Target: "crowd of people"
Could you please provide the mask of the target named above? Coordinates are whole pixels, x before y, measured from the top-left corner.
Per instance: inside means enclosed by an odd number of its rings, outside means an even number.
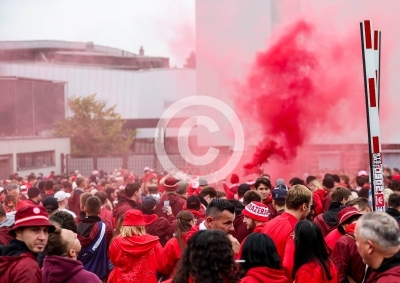
[[[327,174],[302,178],[294,177],[287,182],[283,179],[272,180],[268,174],[263,174],[252,182],[241,182],[238,175],[232,174],[229,181],[212,184],[197,176],[157,174],[147,166],[140,178],[122,167],[108,174],[94,170],[90,176],[82,176],[77,169],[68,176],[51,174],[47,176],[31,174],[27,176],[12,175],[0,184],[0,282],[110,282],[137,282],[144,283],[161,282],[184,283],[255,283],[260,282],[295,283],[364,283],[400,283],[400,170],[385,168],[385,211],[373,211],[371,204],[371,189],[367,171],[360,171],[352,180],[346,175]]]

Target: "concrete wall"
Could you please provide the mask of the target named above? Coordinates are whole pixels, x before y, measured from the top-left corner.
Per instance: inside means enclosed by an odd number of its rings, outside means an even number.
[[[28,175],[29,173],[34,172],[35,174],[42,173],[47,177],[51,171],[55,171],[57,174],[61,172],[61,154],[70,154],[70,138],[34,138],[28,137],[26,138],[0,138],[0,156],[12,155],[12,170],[22,176]],[[17,154],[22,153],[41,152],[44,151],[55,151],[55,166],[43,167],[38,168],[34,167],[29,169],[17,171]],[[4,176],[0,176],[0,178],[8,178],[8,175]],[[9,175],[12,172],[8,172]]]

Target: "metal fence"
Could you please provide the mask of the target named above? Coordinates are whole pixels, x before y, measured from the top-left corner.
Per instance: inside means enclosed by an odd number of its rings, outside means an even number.
[[[68,173],[79,170],[82,175],[89,176],[93,170],[102,170],[105,172],[111,172],[115,169],[121,167],[126,168],[135,173],[140,175],[143,171],[144,166],[152,168],[157,172],[168,169],[163,167],[156,154],[130,154],[120,155],[116,154],[112,155],[72,155],[70,154],[65,156],[65,172],[62,173]],[[164,156],[160,156],[160,159],[164,159],[169,158],[175,167],[179,168],[194,167],[186,161],[180,154],[169,154]],[[221,154],[212,163],[202,166],[196,166],[196,170],[203,172],[209,172],[217,167],[230,157],[229,155]]]

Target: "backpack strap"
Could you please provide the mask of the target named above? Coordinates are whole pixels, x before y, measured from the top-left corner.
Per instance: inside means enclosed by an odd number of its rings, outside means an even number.
[[[99,246],[104,237],[106,228],[104,223],[100,221],[98,223],[100,230],[100,234],[99,232],[97,240],[94,244],[92,248],[93,251],[95,251]]]

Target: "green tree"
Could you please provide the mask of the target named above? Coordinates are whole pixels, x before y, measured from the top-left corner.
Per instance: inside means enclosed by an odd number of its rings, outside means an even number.
[[[71,152],[80,154],[107,153],[128,153],[129,147],[133,143],[134,131],[130,131],[123,135],[122,130],[123,122],[119,114],[114,112],[115,106],[108,108],[104,102],[95,101],[96,93],[87,97],[73,97],[67,100],[68,105],[73,115],[63,121],[56,121],[53,133],[56,136],[69,136],[71,139]]]

